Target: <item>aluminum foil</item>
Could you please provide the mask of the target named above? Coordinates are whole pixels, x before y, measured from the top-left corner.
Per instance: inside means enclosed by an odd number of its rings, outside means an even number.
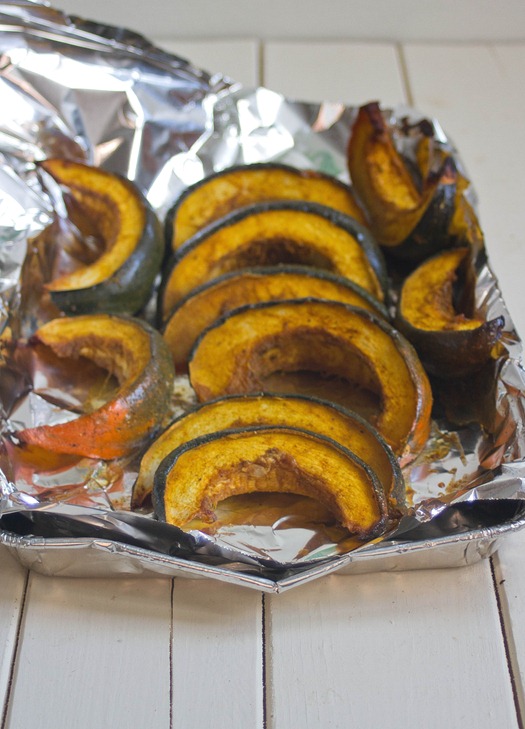
[[[492,553],[503,536],[525,526],[524,401],[525,381],[519,340],[488,262],[480,261],[476,301],[487,317],[505,316],[504,355],[493,368],[460,385],[443,387],[428,447],[405,472],[410,508],[395,532],[367,545],[357,544],[330,529],[321,534],[306,506],[291,500],[289,516],[264,520],[266,509],[247,505],[251,521],[211,533],[194,529],[188,533],[128,510],[137,464],[96,462],[86,459],[67,468],[40,470],[13,461],[9,433],[40,422],[58,422],[74,417],[74,411],[96,374],[85,373],[65,391],[60,370],[46,362],[6,359],[0,367],[0,434],[4,434],[0,457],[0,538],[24,564],[47,574],[161,574],[211,577],[270,591],[280,591],[327,573],[469,564]],[[26,3],[0,3],[1,62],[0,75],[0,333],[27,337],[51,312],[39,305],[38,292],[23,282],[27,267],[44,270],[51,254],[33,243],[57,215],[68,222],[60,191],[39,173],[35,162],[50,156],[63,156],[95,164],[128,177],[139,186],[162,219],[178,195],[188,185],[210,173],[235,164],[274,161],[323,171],[347,181],[345,150],[356,108],[335,103],[300,104],[265,88],[247,89],[218,73],[209,73],[157,48],[135,32],[66,16],[48,6]],[[193,395],[186,379],[178,378],[174,394],[174,412],[191,406]],[[400,108],[390,111],[393,123],[418,125],[424,117],[415,110]],[[425,120],[438,144],[452,150],[460,167],[460,157],[436,120]],[[466,410],[451,415],[446,402],[457,402],[460,387]],[[410,154],[410,137],[399,136],[405,153]],[[475,200],[472,186],[466,193]]]

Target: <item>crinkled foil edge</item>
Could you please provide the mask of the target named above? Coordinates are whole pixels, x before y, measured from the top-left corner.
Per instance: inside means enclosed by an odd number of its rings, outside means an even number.
[[[41,196],[33,164],[48,155],[58,141],[70,141],[87,160],[121,173],[135,181],[161,216],[184,186],[229,165],[275,160],[304,168],[311,167],[347,180],[344,152],[347,134],[356,109],[335,103],[309,104],[288,100],[266,88],[246,89],[219,74],[211,74],[193,67],[191,63],[153,47],[145,38],[124,28],[113,28],[78,18],[70,18],[48,6],[22,2],[0,4],[0,32],[18,60],[2,70],[3,79],[29,91],[23,102],[34,104],[34,125],[39,134],[25,128],[2,130],[0,150],[0,251],[11,277],[4,277],[0,299],[0,332],[17,306],[19,272],[27,239],[49,223],[49,201]],[[213,578],[276,593],[329,573],[351,573],[467,565],[493,553],[502,537],[524,527],[525,439],[524,377],[520,344],[489,264],[480,271],[477,293],[490,315],[505,314],[509,335],[509,356],[499,379],[498,405],[518,424],[511,443],[504,445],[511,456],[494,477],[445,502],[436,497],[424,500],[394,534],[352,552],[313,563],[277,564],[223,547],[197,534],[194,557],[168,554],[106,537],[37,537],[0,530],[0,541],[25,565],[42,573],[67,576],[154,574]],[[75,89],[62,86],[62,97],[54,99],[55,108],[42,101],[48,89],[31,66],[31,56],[43,49],[54,50],[56,64],[64,75],[77,61],[96,71],[109,66],[136,85],[116,116],[122,126],[97,131],[98,136],[92,139],[85,129],[94,124]],[[502,523],[486,526],[462,525],[461,503],[516,502]],[[0,514],[30,513],[36,506],[4,478]],[[459,520],[458,532],[436,534],[434,525],[450,509],[450,528]],[[416,110],[400,107],[391,112],[394,119],[422,117]],[[436,120],[432,120],[437,141],[454,149]],[[164,99],[161,90],[165,77],[174,81]],[[140,107],[136,116],[130,115],[130,97]],[[71,114],[72,100],[76,98],[81,113]],[[406,539],[413,529],[418,535],[417,540]],[[54,111],[61,121],[55,127]]]

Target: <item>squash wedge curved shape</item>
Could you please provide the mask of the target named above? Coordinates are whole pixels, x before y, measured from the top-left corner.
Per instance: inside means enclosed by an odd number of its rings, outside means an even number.
[[[171,356],[158,332],[139,320],[108,315],[86,315],[77,317],[55,319],[42,326],[34,336],[34,341],[49,346],[58,357],[77,359],[84,356],[116,377],[119,387],[115,396],[101,407],[64,424],[46,425],[21,430],[16,435],[22,443],[38,446],[52,452],[104,459],[112,459],[126,455],[143,444],[161,428],[170,406],[174,374]]]
[[[271,384],[274,374],[284,373],[284,384],[281,392],[290,391],[288,375],[302,372],[311,373],[319,380],[327,378],[333,387],[324,397],[344,404],[351,409],[361,410],[355,405],[360,395],[371,393],[377,400],[375,409],[364,414],[375,426],[400,458],[406,462],[422,449],[428,439],[432,404],[432,394],[427,376],[412,345],[392,326],[365,310],[338,302],[313,299],[296,300],[260,303],[235,310],[218,320],[202,334],[195,345],[189,365],[190,380],[200,401],[206,401],[220,396],[277,389]]]
[[[143,307],[149,297],[164,254],[164,243],[160,224],[152,209],[134,184],[124,178],[95,167],[60,159],[49,159],[40,163],[40,167],[48,173],[59,183],[64,186],[96,230],[104,245],[104,251],[94,262],[53,280],[46,287],[55,305],[68,314],[96,313],[133,314]]]
[[[234,495],[259,492],[274,493],[294,493],[314,498],[327,507],[344,527],[361,538],[369,538],[381,534],[385,529],[387,514],[386,500],[379,482],[373,470],[348,450],[330,439],[305,430],[275,426],[257,426],[250,428],[213,433],[188,442],[171,452],[161,463],[156,471],[153,498],[157,518],[181,527],[196,517],[212,523],[214,519],[214,509],[218,502]]]
[[[259,267],[223,275],[193,290],[176,305],[163,328],[163,336],[173,355],[175,368],[184,368],[198,335],[218,318],[234,308],[263,301],[309,297],[337,300],[367,309],[387,319],[388,311],[378,300],[351,280],[312,267],[290,266]]]
[[[381,301],[385,298],[386,272],[384,260],[378,246],[367,230],[353,219],[327,207],[294,201],[262,203],[245,208],[217,221],[186,242],[175,258],[172,269],[163,285],[162,298],[162,309],[164,316],[185,296],[193,289],[212,279],[229,272],[259,266],[297,264],[323,269],[352,280]]]
[[[474,303],[474,276],[471,266],[471,248],[467,247],[447,250],[426,261],[407,277],[402,286],[396,320],[397,325],[418,351],[427,369],[437,376],[446,377],[463,376],[480,368],[488,361],[501,336],[505,322],[503,315],[488,320],[473,311]],[[455,307],[454,286],[458,279],[462,279],[462,304]]]
[[[374,428],[357,414],[335,404],[312,397],[297,395],[281,396],[266,394],[229,396],[202,404],[173,422],[150,446],[141,459],[140,469],[132,494],[132,508],[141,508],[147,501],[151,494],[156,469],[168,454],[186,442],[203,435],[228,429],[259,425],[278,425],[302,428],[327,436],[349,449],[373,468],[390,503],[398,510],[404,507],[404,483],[400,468],[392,451]]]
[[[315,202],[335,209],[364,223],[364,216],[349,187],[335,178],[323,173],[312,170],[301,170],[288,165],[276,163],[261,163],[231,167],[213,174],[194,184],[183,192],[167,215],[167,241],[176,251],[186,240],[214,221],[242,207],[256,203],[273,200],[299,200]]]
[[[378,103],[372,102],[360,108],[352,128],[348,148],[348,166],[353,185],[366,213],[369,225],[378,242],[400,257],[411,259],[421,259],[448,245],[449,229],[456,199],[457,173],[455,163],[450,155],[436,153],[438,167],[434,172],[428,165],[427,154],[417,173],[422,177],[421,185],[417,184],[405,161],[396,148],[388,123]]]

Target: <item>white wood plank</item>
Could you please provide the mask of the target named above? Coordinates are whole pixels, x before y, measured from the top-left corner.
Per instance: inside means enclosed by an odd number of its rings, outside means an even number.
[[[499,633],[499,618],[487,561],[464,569],[331,577],[268,599],[271,669],[268,677],[271,697],[268,709],[268,729],[335,729],[386,726],[392,729],[411,727],[466,729],[514,728],[518,726],[503,645]]]
[[[0,598],[0,660],[0,718],[3,713],[3,709],[8,694],[12,663],[16,647],[18,635],[18,629],[23,601],[27,571],[18,564],[5,547],[0,546],[0,579],[1,583]]]
[[[304,42],[267,42],[264,47],[264,85],[291,98],[306,101],[328,101],[358,104],[377,99],[387,104],[399,104],[405,97],[396,48],[393,44],[336,42],[326,43],[308,41]]]
[[[176,580],[174,585],[173,654],[173,715],[174,727],[248,727],[252,729],[263,729],[262,597],[259,593],[223,583],[206,583],[199,580]]]
[[[170,658],[169,651],[171,616],[170,597],[171,581],[166,579],[66,579],[44,577],[33,573],[30,578],[27,607],[24,614],[22,635],[15,670],[15,682],[10,699],[7,726],[11,729],[72,729],[148,727],[170,728]]]
[[[249,87],[260,85],[259,70],[259,43],[253,40],[219,39],[191,40],[193,41],[166,39],[162,37],[154,39],[158,46],[189,61],[195,66],[212,74],[219,73],[229,77],[234,81]]]
[[[525,194],[525,151],[520,143],[525,102],[519,91],[525,71],[525,44],[468,47],[440,46],[436,47],[408,46],[405,50],[408,74],[416,105],[423,110],[437,116],[453,138],[461,152],[479,196],[479,210],[491,263],[499,279],[503,295],[522,339],[525,335],[525,288],[522,281],[525,268],[525,247],[523,243],[523,201]],[[497,571],[503,615],[517,699],[523,716],[525,712],[524,688],[525,684],[525,573],[522,556],[525,539],[524,534],[515,534],[505,540],[494,562]]]
[[[525,6],[520,0],[500,0],[496,3],[485,0],[460,0],[441,2],[429,0],[398,0],[393,7],[391,0],[351,0],[332,0],[328,3],[317,0],[266,0],[262,2],[256,0],[197,0],[169,5],[163,0],[158,0],[130,5],[123,0],[90,0],[89,6],[82,0],[61,0],[59,6],[71,12],[116,25],[126,25],[147,34],[193,38],[198,37],[258,37],[266,39],[341,39],[446,40],[513,39],[522,38],[525,21]]]
[[[506,46],[449,46],[408,45],[405,49],[408,76],[415,105],[425,113],[436,116],[457,145],[478,193],[480,219],[485,232],[490,260],[497,276],[511,315],[521,335],[525,336],[525,288],[523,284],[523,273],[525,269],[525,247],[523,239],[523,201],[525,197],[525,148],[521,142],[525,109],[525,99],[520,92],[525,72],[525,43]]]

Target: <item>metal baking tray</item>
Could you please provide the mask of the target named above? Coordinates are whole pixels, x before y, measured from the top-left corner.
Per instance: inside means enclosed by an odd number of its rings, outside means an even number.
[[[53,203],[42,189],[34,162],[55,154],[73,155],[133,179],[162,218],[184,187],[215,171],[236,164],[277,161],[304,168],[315,168],[347,181],[345,149],[356,107],[328,102],[313,104],[289,100],[267,88],[245,88],[219,73],[210,73],[159,49],[132,31],[69,17],[47,6],[23,2],[0,5],[0,30],[6,61],[0,72],[0,99],[14,114],[0,129],[0,262],[3,282],[0,291],[0,332],[18,321],[21,267],[32,237],[45,228],[51,218]],[[489,389],[498,432],[489,439],[479,423],[457,427],[437,417],[434,424],[434,442],[406,474],[413,504],[395,532],[373,542],[344,552],[337,543],[306,551],[312,536],[308,529],[295,529],[285,523],[252,526],[232,536],[188,533],[127,510],[130,478],[121,490],[99,486],[100,473],[42,474],[37,484],[11,478],[8,453],[0,451],[0,541],[25,565],[44,574],[67,576],[108,575],[159,575],[213,578],[277,593],[323,575],[468,565],[495,552],[501,539],[525,526],[524,401],[525,383],[521,345],[488,260],[478,270],[477,294],[489,316],[504,315],[506,357]],[[8,432],[39,404],[11,402],[18,374],[0,366],[1,432]],[[425,116],[415,110],[401,107],[390,111],[393,121],[417,123]],[[460,156],[436,120],[429,119],[436,141],[451,151],[461,166]],[[434,457],[436,440],[449,443],[443,455]],[[38,323],[26,316],[23,333]],[[472,186],[466,193],[476,200]]]

